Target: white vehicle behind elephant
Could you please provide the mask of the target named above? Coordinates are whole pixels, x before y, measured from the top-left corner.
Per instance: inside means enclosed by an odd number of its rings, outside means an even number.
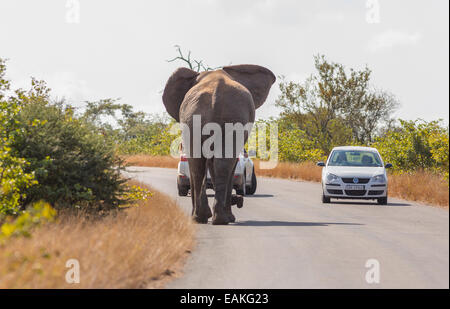
[[[233,182],[233,187],[238,195],[252,195],[256,192],[257,182],[253,162],[245,151],[239,155],[236,167]],[[177,184],[179,196],[187,196],[190,189],[189,169],[189,165],[185,155],[181,154],[179,164],[178,162]],[[209,171],[207,171],[207,189],[213,189],[213,187]]]

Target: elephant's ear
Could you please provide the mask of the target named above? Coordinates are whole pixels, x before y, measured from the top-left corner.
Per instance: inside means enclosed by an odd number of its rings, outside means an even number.
[[[167,82],[164,91],[162,99],[166,109],[169,114],[179,123],[179,109],[182,102],[186,94],[193,85],[195,81],[195,79],[199,73],[196,72],[187,68],[178,68],[170,77]]]
[[[255,108],[259,108],[263,104],[267,97],[269,92],[272,85],[276,79],[275,75],[269,70],[261,66],[253,65],[235,65],[233,66],[229,66],[223,67],[223,70],[231,76],[235,80],[240,83],[248,89],[252,95],[255,106]]]

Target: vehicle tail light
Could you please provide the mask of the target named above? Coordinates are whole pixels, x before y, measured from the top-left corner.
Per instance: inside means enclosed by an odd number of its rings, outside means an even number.
[[[180,161],[183,162],[184,162],[188,161],[186,156],[187,155],[183,154],[180,156]]]

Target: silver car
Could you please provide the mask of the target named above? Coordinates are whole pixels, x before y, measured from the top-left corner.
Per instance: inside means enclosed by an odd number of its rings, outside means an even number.
[[[323,191],[322,198],[322,203],[330,203],[331,198],[342,199],[370,199],[377,200],[379,204],[383,205],[387,204],[388,198],[388,182],[386,169],[392,167],[392,163],[384,165],[383,161],[377,149],[369,147],[345,146],[343,147],[335,147],[331,152],[326,163],[318,161],[317,165],[323,167],[322,174],[322,187]]]

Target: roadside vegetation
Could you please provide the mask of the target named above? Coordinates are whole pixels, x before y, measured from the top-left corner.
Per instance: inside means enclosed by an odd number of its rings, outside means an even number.
[[[133,166],[151,167],[172,168],[177,168],[179,159],[168,155],[164,156],[155,156],[143,154],[136,155],[130,155],[124,156],[124,160],[128,165]]]
[[[193,247],[194,225],[172,199],[142,184],[132,183],[153,193],[131,206],[114,214],[109,214],[102,218],[93,218],[83,213],[74,214],[64,212],[53,222],[33,231],[31,237],[12,237],[0,249],[0,288],[157,288],[163,286],[166,281],[180,274],[184,259]],[[70,284],[66,282],[65,276],[69,269],[65,263],[71,259],[77,259],[80,266],[80,284]]]
[[[110,99],[86,103],[86,108],[79,112],[70,104],[52,99],[50,90],[43,81],[32,79],[30,90],[11,89],[11,83],[6,77],[6,62],[0,58],[0,288],[131,288],[160,286],[164,280],[176,274],[177,268],[193,245],[194,228],[189,217],[184,214],[170,198],[142,184],[133,183],[122,177],[124,163],[118,152],[117,139],[128,140],[133,134],[134,122],[142,113],[133,113],[128,105],[118,105]],[[119,106],[124,115],[120,123],[121,127],[129,128],[129,132],[117,131],[111,126],[101,122],[101,116],[108,116],[108,108]],[[80,267],[80,283],[68,284],[64,278],[68,270],[66,262],[72,259],[78,260]],[[155,131],[154,135],[161,136],[161,132]]]

